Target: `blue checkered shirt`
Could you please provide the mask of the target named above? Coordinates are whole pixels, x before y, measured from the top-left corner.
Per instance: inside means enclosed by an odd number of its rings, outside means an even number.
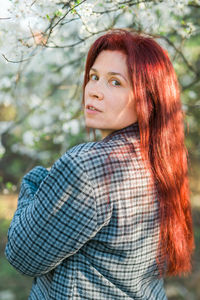
[[[156,253],[160,231],[157,188],[150,173],[146,171],[141,158],[139,128],[137,122],[124,128],[113,132],[101,141],[84,143],[73,147],[54,163],[50,171],[40,166],[34,168],[23,177],[18,202],[18,206],[8,232],[8,240],[5,253],[10,263],[22,273],[34,277],[29,300],[35,300],[53,299],[58,300],[101,300],[135,299],[148,300],[152,299],[167,300],[163,285],[163,279],[158,279],[158,270],[156,264]]]

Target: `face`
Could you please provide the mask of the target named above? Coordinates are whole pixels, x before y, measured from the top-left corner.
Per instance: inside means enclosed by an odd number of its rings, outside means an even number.
[[[103,138],[112,132],[130,125],[137,121],[137,117],[131,84],[128,74],[128,70],[126,62],[126,55],[119,51],[104,50],[99,54],[90,70],[89,76],[89,80],[86,86],[84,95],[85,103],[84,111],[86,126],[90,128],[96,128],[101,130],[102,136]],[[99,110],[96,111],[89,109],[88,104]]]

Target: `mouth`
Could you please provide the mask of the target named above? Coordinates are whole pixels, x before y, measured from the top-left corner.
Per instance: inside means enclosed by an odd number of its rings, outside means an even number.
[[[91,105],[87,105],[86,107],[86,111],[89,112],[103,112],[101,111],[95,107]]]

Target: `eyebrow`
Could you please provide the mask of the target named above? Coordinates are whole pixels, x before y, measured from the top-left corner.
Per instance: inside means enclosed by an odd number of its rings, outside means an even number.
[[[108,75],[118,75],[122,77],[126,82],[128,82],[126,78],[120,73],[114,72],[108,72]],[[92,70],[98,73],[98,71],[94,68],[89,69]]]

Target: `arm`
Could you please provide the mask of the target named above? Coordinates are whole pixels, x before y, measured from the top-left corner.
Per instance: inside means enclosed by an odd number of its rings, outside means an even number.
[[[12,220],[10,227],[9,226],[8,236],[12,234],[11,233],[14,227],[17,223],[22,209],[30,204],[34,199],[34,195],[38,188],[41,183],[47,175],[48,173],[47,169],[41,166],[38,166],[34,168],[28,173],[23,177],[19,195],[17,209]]]
[[[65,153],[53,166],[49,173],[46,173],[38,189],[37,185],[40,181],[36,185],[32,179],[37,177],[39,169],[35,168],[23,178],[19,199],[19,204],[8,233],[8,241],[5,252],[7,258],[12,265],[22,273],[32,276],[38,276],[48,272],[57,266],[61,261],[77,252],[84,244],[96,234],[97,230],[97,224],[96,205],[92,187],[85,172],[77,158]]]

